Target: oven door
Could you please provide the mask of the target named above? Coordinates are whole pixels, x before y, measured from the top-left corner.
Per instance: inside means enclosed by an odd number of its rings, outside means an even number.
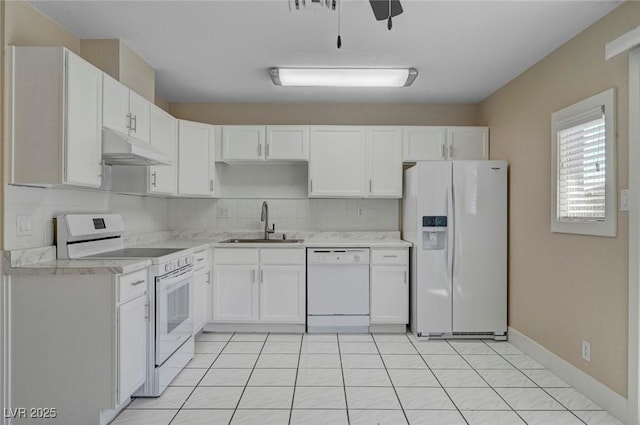
[[[193,266],[189,265],[165,275],[156,278],[156,302],[155,335],[156,350],[155,361],[157,367],[161,365],[185,342],[193,335],[193,314],[192,295],[194,279]]]

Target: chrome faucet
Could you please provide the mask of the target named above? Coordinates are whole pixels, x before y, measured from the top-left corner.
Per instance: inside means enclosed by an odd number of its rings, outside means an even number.
[[[263,201],[261,213],[261,221],[265,221],[264,235],[264,239],[267,240],[269,239],[269,234],[274,233],[275,233],[275,223],[273,223],[272,229],[269,229],[268,218],[268,205],[266,201]]]

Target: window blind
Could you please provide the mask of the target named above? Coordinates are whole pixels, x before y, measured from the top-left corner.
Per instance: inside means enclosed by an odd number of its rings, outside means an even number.
[[[559,124],[556,131],[558,151],[558,221],[604,221],[606,204],[605,183],[606,152],[605,147],[605,126],[604,107],[602,106],[565,120]]]

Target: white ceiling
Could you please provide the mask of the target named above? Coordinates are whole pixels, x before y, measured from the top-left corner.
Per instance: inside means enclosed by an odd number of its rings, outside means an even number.
[[[288,0],[144,1],[45,1],[30,1],[30,3],[81,38],[120,38],[156,69],[157,94],[171,102],[329,102],[475,103],[480,101],[619,5],[621,1],[457,1],[401,0],[405,12],[394,19],[393,29],[389,32],[385,21],[375,21],[368,0],[342,0],[342,49],[336,49],[338,14],[325,9],[289,12]],[[287,88],[273,86],[267,70],[274,66],[317,66],[416,67],[419,74],[412,87],[398,89],[361,89]]]

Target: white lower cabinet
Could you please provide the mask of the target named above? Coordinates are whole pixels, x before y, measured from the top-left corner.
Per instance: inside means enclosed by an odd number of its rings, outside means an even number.
[[[124,403],[146,380],[146,355],[147,321],[146,312],[147,296],[140,296],[118,307],[118,345],[119,349],[118,386],[118,405]]]
[[[213,307],[212,316],[213,322],[226,323],[259,323],[304,324],[306,315],[305,301],[306,271],[303,247],[297,248],[214,248],[213,285]]]
[[[258,300],[259,294],[256,279],[257,265],[221,265],[215,264],[214,269],[213,298],[213,321],[230,322],[254,322],[258,320]]]
[[[10,297],[7,301],[11,306],[11,344],[10,349],[11,399],[14,406],[56,408],[56,416],[41,421],[49,425],[88,424],[108,423],[118,410],[126,405],[132,394],[145,382],[147,366],[148,294],[147,268],[127,274],[82,274],[16,275],[10,276]],[[16,418],[12,424],[34,424],[33,420]]]
[[[195,262],[194,279],[194,298],[193,302],[194,310],[194,334],[199,332],[206,324],[210,320],[211,312],[211,305],[210,301],[212,296],[210,263],[209,258],[209,249],[194,253]]]
[[[409,294],[408,255],[408,249],[372,249],[370,272],[370,324],[408,324]]]
[[[260,321],[274,323],[305,323],[305,266],[300,266],[262,265],[260,271]]]

